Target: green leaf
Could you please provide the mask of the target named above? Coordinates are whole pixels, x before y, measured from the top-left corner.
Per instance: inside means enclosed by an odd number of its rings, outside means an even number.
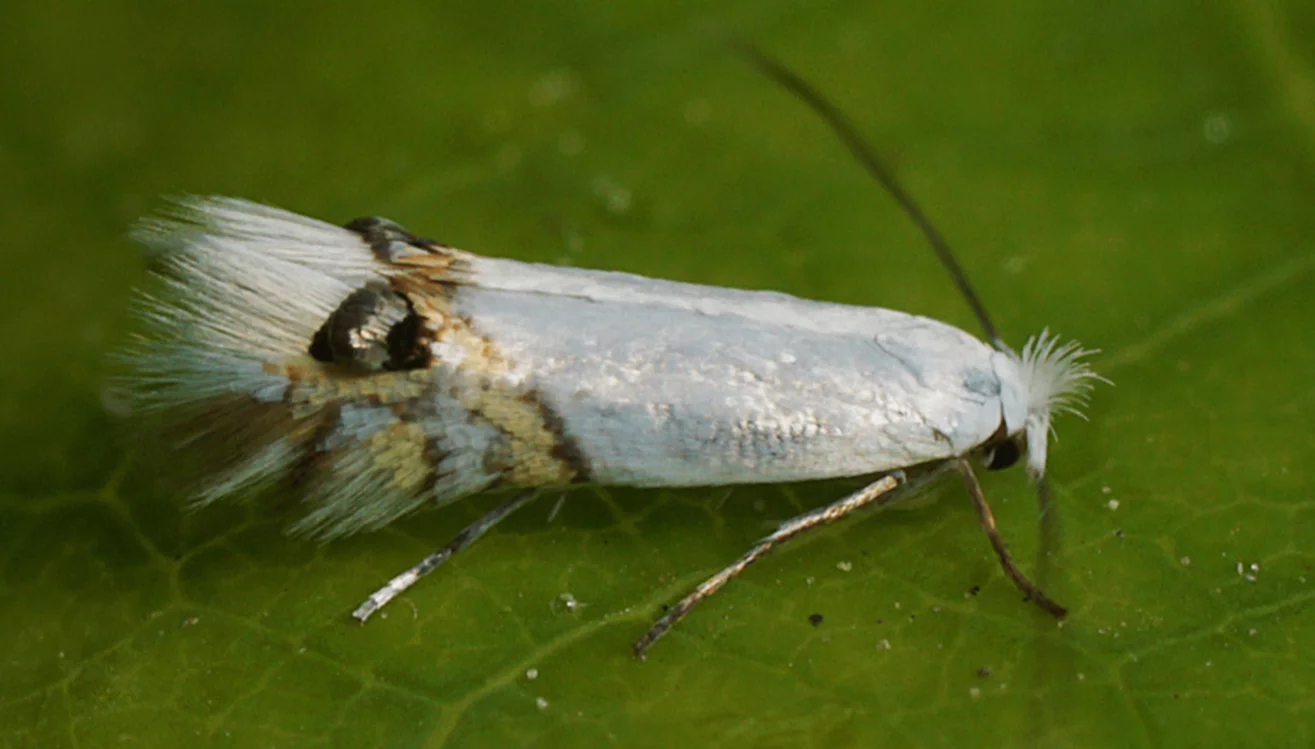
[[[1315,508],[1310,493],[1315,455],[1314,235],[1315,15],[1300,2],[875,4],[825,3],[386,3],[354,8],[317,3],[18,2],[6,4],[0,39],[0,201],[7,251],[0,279],[0,436],[0,744],[7,746],[1008,746],[1309,746],[1315,739]],[[1104,351],[1094,365],[1117,386],[1098,389],[1087,421],[1061,419],[1050,469],[1063,527],[1047,585],[1073,613],[1062,628],[1023,602],[1001,573],[959,487],[947,484],[937,505],[845,522],[765,559],[699,608],[638,663],[628,647],[668,605],[790,515],[839,497],[853,482],[680,491],[580,490],[549,520],[555,496],[522,511],[362,627],[347,615],[366,594],[492,506],[493,496],[419,515],[384,531],[322,546],[283,536],[287,507],[224,505],[188,514],[154,458],[120,422],[107,357],[131,332],[126,303],[147,262],[123,232],[165,193],[233,193],[339,222],[374,213],[475,252],[905,309],[976,329],[969,313],[914,231],[811,114],[720,46],[725,34],[749,39],[785,60],[848,110],[948,235],[1007,339],[1018,345],[1045,326]],[[1026,570],[1035,570],[1036,517],[1027,481],[1016,470],[985,478],[1004,535]]]

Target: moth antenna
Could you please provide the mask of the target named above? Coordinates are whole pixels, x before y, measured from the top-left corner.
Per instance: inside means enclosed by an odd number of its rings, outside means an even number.
[[[829,100],[814,87],[779,61],[743,40],[729,40],[730,47],[768,78],[796,96],[818,115],[848,149],[865,171],[881,185],[922,233],[977,318],[986,337],[997,350],[1008,351],[989,316],[947,243],[918,204],[899,183],[891,172],[862,137],[849,119]]]

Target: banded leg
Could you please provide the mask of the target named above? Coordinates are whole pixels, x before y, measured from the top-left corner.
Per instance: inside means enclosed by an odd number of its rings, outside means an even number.
[[[1013,562],[999,533],[992,513],[986,501],[980,485],[967,460],[958,460],[958,466],[978,514],[979,523],[986,534],[996,554],[1005,573],[1027,599],[1035,603],[1041,608],[1061,620],[1067,616],[1066,609],[1053,601],[1038,587],[1028,580]]]
[[[352,616],[363,623],[376,611],[412,586],[421,578],[435,569],[454,554],[468,546],[508,515],[534,499],[535,492],[523,492],[514,496],[454,536],[452,540],[426,557],[409,569],[393,578],[355,609]]]
[[[778,546],[810,529],[833,522],[865,506],[878,507],[889,503],[905,492],[891,493],[898,487],[909,483],[902,471],[896,471],[833,503],[788,520],[776,531],[761,541],[733,563],[705,581],[692,592],[668,610],[632,647],[635,656],[643,659],[648,648],[689,613],[693,607],[716,592],[751,564]],[[919,485],[928,478],[924,476]]]

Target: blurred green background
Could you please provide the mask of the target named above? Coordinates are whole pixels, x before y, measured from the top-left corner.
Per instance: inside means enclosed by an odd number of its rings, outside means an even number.
[[[0,312],[0,745],[20,747],[186,746],[1204,746],[1310,746],[1315,739],[1315,505],[1310,488],[1315,450],[1315,247],[1315,7],[1294,1],[1100,3],[1090,0],[913,3],[805,2],[314,3],[10,2],[0,9]],[[491,498],[420,515],[383,532],[321,546],[281,535],[284,519],[266,509],[227,505],[186,514],[119,420],[106,357],[130,333],[129,290],[144,280],[145,259],[123,233],[166,194],[219,193],[246,196],[338,222],[372,213],[477,252],[904,309],[976,327],[916,234],[808,111],[718,46],[721,33],[750,39],[787,61],[850,111],[949,236],[1008,340],[1018,344],[1045,326],[1104,350],[1095,365],[1117,385],[1097,390],[1088,421],[1061,419],[1050,465],[1064,528],[1049,587],[1074,613],[1062,629],[1025,604],[1002,576],[958,487],[945,487],[934,506],[846,523],[763,561],[702,607],[638,664],[627,648],[667,604],[793,513],[838,497],[848,483],[681,491],[578,491],[549,523],[550,498],[516,516],[363,628],[346,616],[362,597],[489,507]],[[1035,510],[1021,470],[986,477],[1004,535],[1029,570],[1037,548]]]

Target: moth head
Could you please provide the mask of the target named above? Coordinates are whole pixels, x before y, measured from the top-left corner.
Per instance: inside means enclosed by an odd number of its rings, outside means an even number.
[[[989,468],[1001,468],[1013,464],[1025,451],[1027,470],[1032,479],[1038,481],[1044,476],[1053,416],[1066,411],[1085,419],[1081,411],[1095,382],[1109,382],[1092,370],[1084,358],[1098,351],[1084,349],[1074,341],[1062,343],[1046,330],[1028,341],[1021,354],[1008,350],[996,352],[996,370],[1002,383],[1003,433],[989,443],[985,455]]]

